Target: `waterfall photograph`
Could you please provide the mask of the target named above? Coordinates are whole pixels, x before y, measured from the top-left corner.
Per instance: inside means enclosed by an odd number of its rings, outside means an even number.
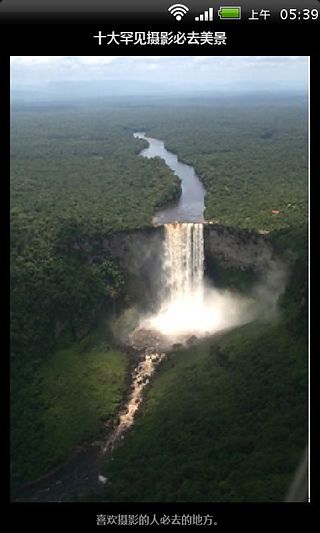
[[[244,503],[308,501],[308,194],[308,140],[309,58],[301,56],[11,56],[10,311],[11,500],[15,502],[181,502]]]

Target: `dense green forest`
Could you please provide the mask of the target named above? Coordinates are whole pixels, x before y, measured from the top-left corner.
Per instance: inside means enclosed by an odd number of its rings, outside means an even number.
[[[106,464],[104,472],[110,483],[103,496],[108,501],[196,501],[233,502],[284,501],[293,474],[301,459],[306,442],[307,426],[306,394],[307,372],[306,368],[307,344],[283,325],[271,327],[259,326],[255,323],[240,330],[180,353],[171,354],[154,381],[147,397],[145,410],[133,429]],[[222,350],[226,362],[222,364],[216,356]]]
[[[308,192],[307,187],[307,102],[289,98],[282,101],[244,101],[240,99],[238,108],[231,104],[210,107],[205,105],[200,107],[190,106],[188,111],[179,107],[171,113],[170,121],[165,115],[151,127],[150,134],[163,139],[168,150],[178,154],[181,160],[194,166],[207,191],[205,202],[205,218],[223,224],[257,230],[268,231],[306,223],[308,214],[307,205]]]
[[[88,240],[115,232],[148,227],[157,208],[177,198],[180,193],[180,181],[160,158],[146,159],[137,156],[146,143],[133,137],[133,131],[144,131],[164,140],[167,148],[177,153],[180,159],[194,165],[206,188],[205,217],[224,224],[271,232],[270,239],[279,250],[290,249],[296,254],[295,281],[291,283],[282,303],[284,320],[270,329],[263,325],[243,328],[218,341],[231,363],[225,369],[214,363],[214,342],[204,343],[184,354],[178,352],[165,362],[149,393],[144,413],[115,456],[114,465],[106,465],[106,473],[113,480],[105,495],[109,499],[162,499],[166,485],[173,487],[165,498],[187,499],[228,497],[236,501],[239,497],[244,480],[235,489],[232,476],[220,488],[214,478],[204,497],[205,481],[220,461],[221,467],[234,472],[248,454],[246,466],[254,471],[264,454],[275,447],[275,442],[261,439],[261,451],[248,444],[247,453],[240,429],[230,441],[230,448],[239,441],[243,449],[231,469],[222,435],[213,448],[210,420],[215,419],[217,426],[228,415],[232,428],[246,423],[255,434],[262,434],[263,419],[268,420],[271,438],[279,439],[279,449],[268,463],[277,478],[264,480],[259,489],[254,478],[243,497],[249,499],[254,494],[263,501],[263,490],[272,499],[280,499],[303,446],[306,396],[306,356],[305,323],[307,311],[299,306],[306,293],[307,152],[306,135],[306,102],[302,99],[269,98],[262,101],[243,99],[233,103],[214,101],[168,101],[79,107],[37,106],[12,109],[11,126],[11,365],[12,477],[13,488],[33,479],[63,461],[77,445],[100,430],[102,422],[115,414],[123,396],[128,357],[119,346],[114,346],[112,337],[93,333],[102,319],[107,332],[110,317],[134,303],[128,290],[127,274],[115,258],[107,256],[93,263],[85,253]],[[164,450],[169,478],[159,477],[160,441],[168,443]],[[264,385],[265,409],[261,415],[254,399]],[[247,384],[251,387],[247,407],[236,401]],[[276,396],[290,398],[277,418],[275,411]],[[150,466],[140,464],[138,453],[143,440]],[[218,456],[206,474],[203,470],[214,453]],[[172,442],[167,438],[175,424],[178,431]],[[187,428],[186,416],[189,410],[195,423]],[[202,456],[199,451],[192,439],[204,442]],[[244,409],[255,411],[250,424]],[[197,390],[197,402],[189,392],[191,386]],[[202,422],[199,415],[212,403]],[[186,373],[183,383],[178,384],[179,373]],[[183,442],[186,449],[179,458],[178,452]],[[274,496],[264,488],[275,486]],[[265,385],[263,375],[267,368],[269,377]],[[300,421],[293,431],[293,417]],[[289,445],[290,453],[285,463],[284,456]],[[124,476],[116,476],[116,464]],[[101,384],[101,372],[107,377]]]
[[[35,479],[61,463],[83,442],[94,437],[101,432],[103,422],[115,415],[125,392],[125,380],[128,362],[126,354],[112,348],[101,333],[88,336],[83,340],[50,354],[39,364],[33,365],[20,356],[19,366],[14,367],[12,383],[12,422],[14,430],[12,434],[12,488],[20,487],[21,483]]]

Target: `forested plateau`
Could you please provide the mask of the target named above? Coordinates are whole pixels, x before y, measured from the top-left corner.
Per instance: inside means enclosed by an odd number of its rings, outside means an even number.
[[[167,361],[148,394],[146,407],[134,430],[120,448],[113,465],[106,464],[106,472],[114,481],[104,494],[107,499],[173,500],[250,501],[281,499],[304,445],[307,393],[307,229],[308,207],[306,99],[269,96],[261,99],[165,101],[155,100],[79,106],[40,105],[12,107],[11,128],[11,355],[12,491],[59,465],[80,444],[98,434],[104,422],[116,415],[125,390],[129,356],[115,340],[109,326],[111,318],[135,304],[128,288],[127,272],[113,256],[88,258],[85,244],[116,232],[150,228],[156,209],[178,199],[181,191],[180,179],[158,158],[148,159],[137,156],[147,143],[132,136],[136,130],[163,140],[167,149],[177,154],[180,160],[192,165],[206,188],[205,218],[216,223],[264,233],[278,252],[288,251],[294,261],[286,292],[280,302],[284,321],[270,328],[249,326],[218,341],[230,363],[225,369],[213,362],[214,345],[208,341]],[[157,446],[148,466],[138,463],[142,442],[146,450]],[[228,417],[235,431],[226,449],[223,421]],[[160,443],[168,474],[159,480],[156,475],[161,463]],[[241,425],[260,437],[260,447],[242,432]],[[244,470],[253,473],[246,490],[244,473],[235,474],[244,460]],[[187,392],[195,387],[199,404],[194,404]],[[211,407],[199,427],[198,416],[210,403]],[[232,272],[233,283],[241,285],[243,274]],[[179,442],[185,442],[185,451],[178,459]],[[240,388],[250,387],[248,399],[243,397]],[[204,443],[200,455],[194,434]],[[229,455],[236,446],[240,451],[230,462]],[[208,471],[206,466],[212,454],[217,454]],[[203,496],[208,478],[212,479],[207,495]],[[181,372],[188,376],[187,382],[177,380]],[[263,419],[270,435],[263,438]],[[280,411],[275,415],[277,401],[269,397],[280,399]],[[220,283],[231,275],[222,271]],[[261,462],[272,472],[261,471]],[[176,437],[167,438],[176,427]],[[117,469],[127,473],[117,478]],[[240,364],[244,353],[250,358]],[[219,464],[220,474],[212,477]],[[159,430],[160,419],[167,420]],[[189,410],[187,424],[185,407]]]

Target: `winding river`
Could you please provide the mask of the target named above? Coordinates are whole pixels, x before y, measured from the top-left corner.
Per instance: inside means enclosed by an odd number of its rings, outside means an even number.
[[[177,203],[171,205],[156,212],[154,220],[156,224],[162,224],[174,222],[189,222],[200,223],[204,221],[203,215],[204,211],[204,201],[205,191],[204,187],[192,166],[179,162],[177,155],[167,150],[164,145],[164,142],[155,138],[146,136],[145,132],[136,132],[133,137],[146,140],[150,146],[142,150],[139,155],[148,158],[158,157],[162,158],[165,162],[181,180],[182,193]]]

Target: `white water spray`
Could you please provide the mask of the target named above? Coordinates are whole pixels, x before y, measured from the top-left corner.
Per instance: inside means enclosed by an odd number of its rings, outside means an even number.
[[[165,225],[164,259],[165,289],[165,295],[161,303],[159,312],[145,319],[141,324],[143,328],[155,330],[166,336],[182,341],[191,335],[202,336],[212,334],[220,330],[235,326],[252,320],[253,316],[249,309],[251,304],[248,300],[232,293],[204,286],[204,225],[200,223],[173,223]]]
[[[204,225],[199,223],[171,223],[165,225],[164,257],[163,264],[165,285],[158,313],[144,318],[130,336],[132,346],[145,355],[132,373],[132,388],[126,404],[120,415],[118,423],[107,442],[104,451],[112,450],[117,442],[132,425],[143,398],[143,391],[158,366],[175,343],[185,343],[193,336],[202,337],[249,322],[259,316],[259,307],[256,300],[226,290],[222,291],[205,285],[204,278]],[[267,300],[267,309],[274,300],[274,306],[284,284],[282,278],[271,276],[274,282],[272,293],[272,301]],[[262,296],[264,292],[262,284],[259,291]],[[262,305],[260,312],[266,308]]]

